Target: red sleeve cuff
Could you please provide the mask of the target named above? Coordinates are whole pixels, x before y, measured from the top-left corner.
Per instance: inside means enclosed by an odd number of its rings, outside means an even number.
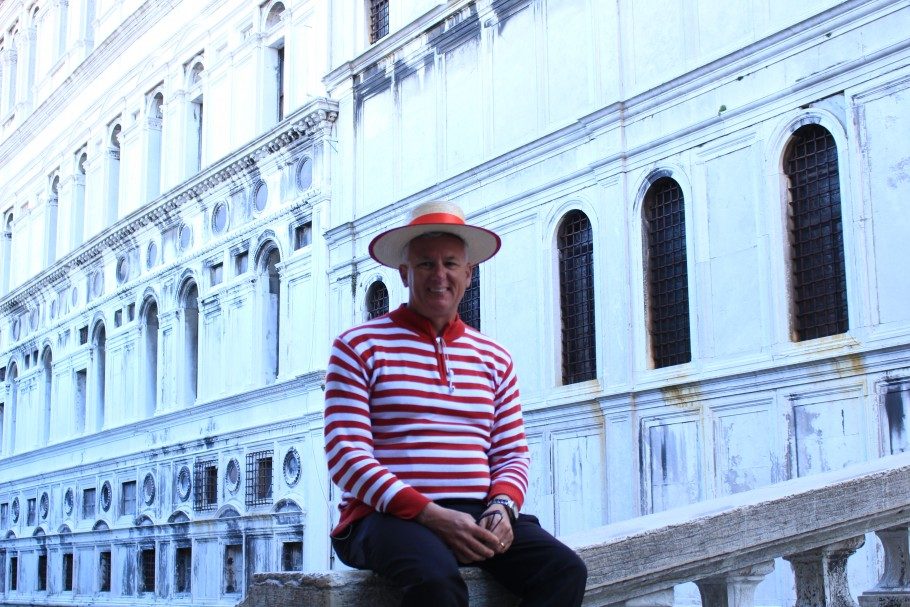
[[[524,496],[523,492],[513,485],[502,482],[492,485],[487,495],[487,500],[488,500],[497,495],[506,495],[515,502],[519,509],[523,506]]]
[[[385,510],[388,513],[403,519],[413,519],[421,512],[431,500],[412,487],[406,487],[399,492],[394,496]]]

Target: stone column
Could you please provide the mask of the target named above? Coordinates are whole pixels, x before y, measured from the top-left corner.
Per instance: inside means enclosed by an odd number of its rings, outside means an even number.
[[[847,560],[853,554],[865,543],[864,535],[783,558],[790,562],[795,576],[796,600],[795,607],[857,607],[857,603],[852,598],[849,588],[846,570]]]
[[[744,568],[696,581],[700,593],[703,607],[753,607],[755,590],[764,577],[774,570],[774,561],[768,561]]]
[[[910,562],[908,562],[908,530],[910,526],[906,525],[875,531],[882,544],[884,552],[884,570],[875,588],[864,593],[859,596],[859,603],[861,607],[910,607]]]

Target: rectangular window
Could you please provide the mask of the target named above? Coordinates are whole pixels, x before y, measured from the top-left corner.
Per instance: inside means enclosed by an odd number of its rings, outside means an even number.
[[[311,222],[307,222],[296,227],[294,236],[295,246],[295,250],[305,247],[311,244],[312,234],[312,226]]]
[[[39,554],[37,560],[37,591],[47,591],[47,554]]]
[[[284,542],[282,548],[282,571],[302,571],[302,542]]]
[[[96,510],[96,488],[87,488],[83,490],[82,497],[82,519],[94,519]]]
[[[73,591],[73,553],[64,553],[62,562],[63,568],[62,574],[63,590],[66,591]]]
[[[109,592],[111,588],[111,552],[107,551],[99,552],[99,566],[98,571],[99,587],[99,591],[104,592]]]
[[[9,588],[12,592],[18,590],[18,557],[10,557],[9,580]]]
[[[87,368],[75,371],[74,407],[75,425],[75,430],[77,434],[83,434],[85,427],[86,406],[87,384]]]
[[[277,48],[276,65],[277,88],[278,120],[283,120],[284,116],[284,76],[285,50],[283,46]]]
[[[175,591],[178,593],[189,593],[191,589],[192,563],[192,547],[180,547],[176,549],[175,558]]]
[[[31,498],[27,500],[27,526],[34,526],[36,522],[36,498]]]
[[[134,516],[136,513],[136,481],[123,482],[121,488],[121,507],[120,512],[121,516],[128,515]]]
[[[218,470],[216,462],[212,461],[201,461],[195,463],[194,472],[194,509],[198,511],[211,510],[215,508],[217,504],[217,492]]]
[[[241,544],[230,544],[225,546],[223,576],[225,594],[234,594],[241,593],[243,589],[243,552]]]
[[[122,324],[123,313],[121,308],[120,310],[116,310],[114,316],[114,323],[117,328],[121,327],[123,323]]]
[[[243,252],[239,253],[235,256],[235,274],[240,275],[246,273],[248,269],[248,251]]]
[[[272,503],[272,450],[247,454],[246,495],[246,505],[251,506]]]
[[[140,550],[139,555],[139,566],[140,592],[155,592],[155,581],[156,559],[155,548],[145,548]]]
[[[2,503],[0,506],[0,529],[4,530],[8,528],[9,508],[9,503]]]
[[[211,285],[215,286],[222,283],[223,279],[223,263],[219,263],[211,266],[210,269],[210,275]]]
[[[385,36],[389,33],[389,0],[370,0],[370,43],[374,43]]]
[[[79,341],[80,345],[86,344],[88,341],[88,328],[89,327],[85,326],[79,329]]]

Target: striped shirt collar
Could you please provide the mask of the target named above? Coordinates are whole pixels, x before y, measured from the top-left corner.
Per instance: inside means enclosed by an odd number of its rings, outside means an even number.
[[[437,335],[433,326],[429,320],[408,308],[407,304],[403,304],[389,314],[390,318],[397,324],[413,330],[419,334],[423,335],[432,340],[436,339]],[[444,327],[441,336],[447,343],[462,336],[465,331],[465,324],[457,314],[455,319]]]

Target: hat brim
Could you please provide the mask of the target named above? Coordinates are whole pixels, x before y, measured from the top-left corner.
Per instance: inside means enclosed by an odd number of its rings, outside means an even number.
[[[501,238],[492,231],[475,226],[446,223],[401,226],[382,233],[373,239],[369,246],[370,256],[384,266],[397,268],[405,261],[404,256],[405,246],[413,239],[427,233],[440,232],[454,235],[465,241],[469,265],[476,265],[493,257],[498,251],[501,245]]]

